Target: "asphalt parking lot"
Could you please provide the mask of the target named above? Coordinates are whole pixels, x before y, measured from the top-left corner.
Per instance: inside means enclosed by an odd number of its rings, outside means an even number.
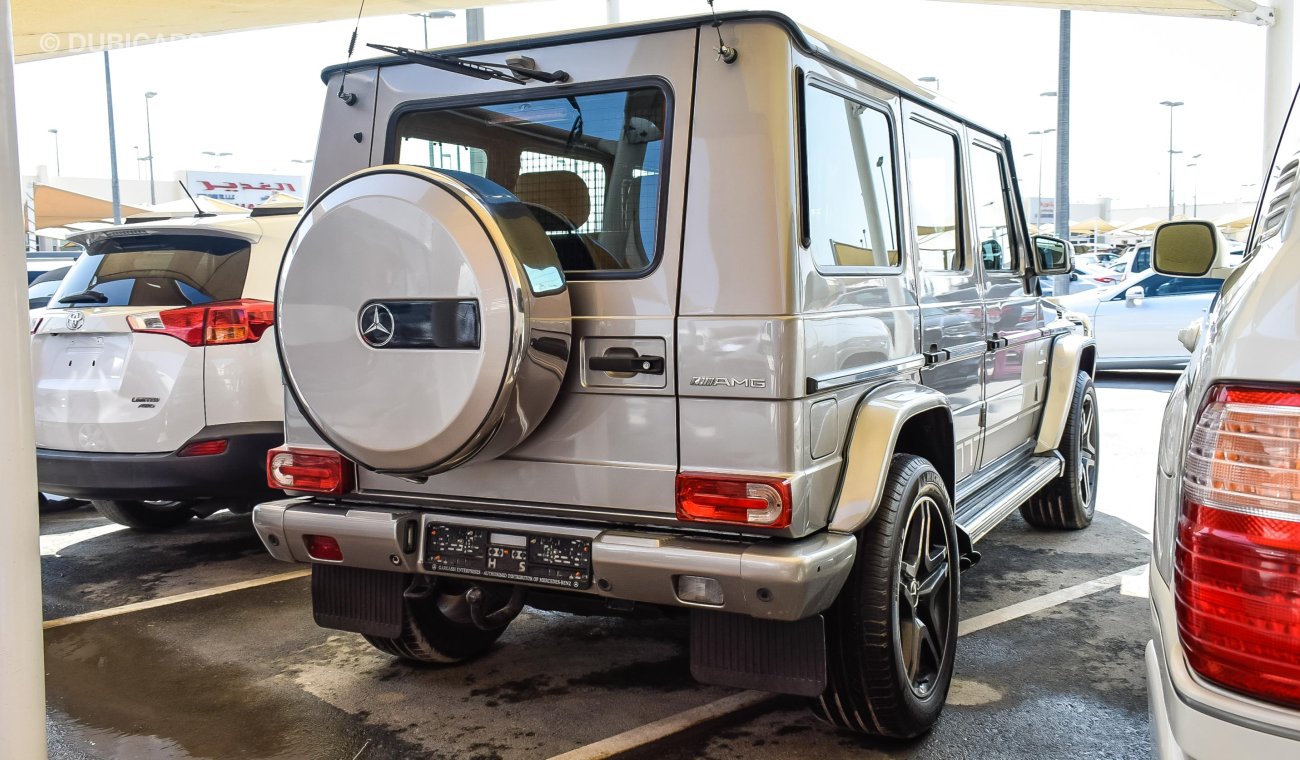
[[[484,758],[601,757],[616,749],[633,758],[839,758],[1150,757],[1142,652],[1149,635],[1145,577],[1158,425],[1172,375],[1111,375],[1099,382],[1103,447],[1098,516],[1091,529],[1077,533],[1042,533],[1014,516],[979,544],[984,560],[962,576],[962,637],[949,705],[933,733],[903,744],[864,740],[819,723],[795,701],[694,684],[688,672],[685,617],[621,620],[525,611],[487,657],[468,666],[420,669],[398,664],[356,636],[317,628],[312,622],[306,574],[267,556],[244,517],[223,513],[169,534],[136,534],[113,526],[87,508],[41,518],[49,737],[51,758]]]

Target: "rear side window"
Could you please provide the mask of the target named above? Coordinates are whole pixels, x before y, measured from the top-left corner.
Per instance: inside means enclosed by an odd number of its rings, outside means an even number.
[[[667,95],[660,87],[648,86],[612,92],[494,102],[407,112],[398,118],[395,128],[395,159],[401,163],[476,174],[509,190],[526,205],[554,244],[563,267],[567,273],[629,274],[644,271],[658,261],[661,245],[660,214],[668,117]]]
[[[1006,200],[1008,196],[1002,154],[981,145],[975,145],[971,153],[971,166],[975,217],[980,255],[986,272],[1008,271],[1016,268],[1015,252],[1011,236],[1012,222]]]
[[[51,307],[88,306],[183,306],[242,298],[251,249],[248,241],[222,236],[200,235],[145,235],[100,239],[91,244],[66,275],[51,302]]]
[[[817,87],[808,86],[805,97],[806,161],[810,250],[818,268],[839,267],[901,269],[901,256],[898,243],[893,145],[888,117],[882,112]]]
[[[922,269],[926,271],[965,271],[967,267],[962,248],[957,188],[959,178],[956,136],[912,119],[907,124],[906,129],[911,187],[910,199],[913,225]]]

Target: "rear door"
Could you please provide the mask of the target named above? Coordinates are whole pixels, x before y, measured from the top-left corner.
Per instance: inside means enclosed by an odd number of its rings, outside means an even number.
[[[541,67],[568,71],[576,84],[555,87],[531,82],[527,87],[484,81],[419,66],[387,67],[380,72],[378,113],[390,122],[390,142],[376,145],[371,163],[399,163],[481,175],[510,191],[526,204],[554,242],[570,287],[574,342],[563,390],[542,424],[524,443],[499,459],[467,465],[419,484],[369,472],[359,473],[359,491],[509,502],[521,509],[590,508],[672,517],[677,459],[677,431],[675,322],[696,31],[685,31],[512,52],[534,58]],[[604,371],[593,367],[593,359],[644,357],[653,369],[648,372]],[[503,63],[504,55],[474,56]]]
[[[205,426],[204,347],[190,345],[174,333],[137,331],[162,327],[162,312],[242,297],[250,254],[251,241],[229,235],[180,231],[121,228],[101,233],[86,242],[88,251],[76,261],[43,313],[31,340],[37,446],[47,449],[128,453],[162,453],[176,450]]]
[[[928,362],[921,375],[925,384],[945,394],[950,402],[954,424],[956,478],[961,481],[979,466],[983,436],[985,328],[985,314],[979,277],[963,222],[962,193],[961,126],[925,109],[908,107],[904,130],[910,187],[910,218],[920,271],[922,330],[922,348]]]

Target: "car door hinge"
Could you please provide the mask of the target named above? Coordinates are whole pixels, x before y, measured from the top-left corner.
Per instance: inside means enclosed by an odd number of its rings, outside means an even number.
[[[978,426],[981,428],[985,428],[987,424],[987,411],[986,407],[981,407],[980,412]]]

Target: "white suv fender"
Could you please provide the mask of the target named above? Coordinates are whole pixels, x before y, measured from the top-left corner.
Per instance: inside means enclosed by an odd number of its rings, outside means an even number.
[[[936,451],[946,452],[946,461],[932,461],[953,493],[953,447],[952,416],[947,397],[939,391],[911,382],[901,381],[886,384],[865,394],[857,408],[848,438],[840,486],[831,512],[829,530],[853,534],[872,519],[882,496],[889,469],[900,438],[909,423],[934,425],[947,434],[946,441],[934,441]]]
[[[1058,450],[1071,406],[1073,393],[1078,372],[1082,370],[1091,375],[1095,375],[1096,355],[1095,340],[1090,336],[1075,334],[1065,334],[1056,338],[1052,348],[1051,367],[1047,395],[1035,450],[1036,455]]]

